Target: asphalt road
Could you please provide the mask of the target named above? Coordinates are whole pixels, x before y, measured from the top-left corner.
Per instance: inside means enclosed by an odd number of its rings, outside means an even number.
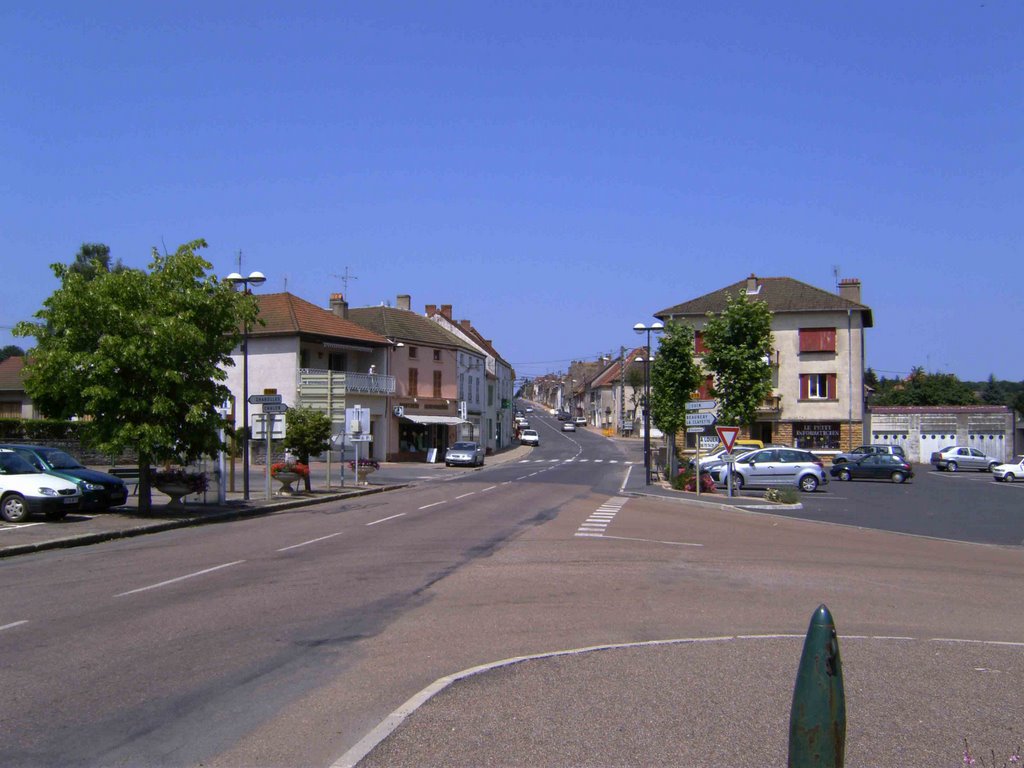
[[[1023,617],[1020,613],[1021,549],[921,539],[618,493],[637,455],[587,429],[563,435],[553,420],[533,417],[543,443],[521,462],[451,472],[451,480],[334,505],[4,561],[0,597],[0,751],[4,765],[330,766],[343,757],[401,704],[443,676],[501,659],[606,644],[682,639],[680,644],[581,655],[579,665],[564,657],[479,676],[438,696],[367,756],[364,765],[721,765],[724,761],[778,764],[779,734],[801,636],[813,608],[826,601],[837,619],[849,661],[853,766],[956,759],[964,735],[998,750],[1020,735]]]

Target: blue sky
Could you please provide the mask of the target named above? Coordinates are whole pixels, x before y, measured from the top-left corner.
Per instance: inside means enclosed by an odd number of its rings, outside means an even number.
[[[47,265],[71,261],[82,242],[102,242],[131,267],[147,265],[150,251],[202,237],[217,274],[258,269],[269,277],[263,291],[287,290],[324,306],[348,269],[350,304],[370,305],[411,293],[413,306],[453,303],[456,318],[470,318],[523,376],[552,371],[640,341],[630,328],[662,309],[756,274],[792,277],[832,291],[835,275],[859,278],[876,323],[867,340],[868,364],[892,376],[918,365],[968,378],[1024,379],[1021,346],[1024,196],[1024,2],[935,2],[652,2],[94,3],[4,3],[0,11],[3,60],[0,326],[30,317],[57,285]],[[32,344],[0,328],[0,344]]]

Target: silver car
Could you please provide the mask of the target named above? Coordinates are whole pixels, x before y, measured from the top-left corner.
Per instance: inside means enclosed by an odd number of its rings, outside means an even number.
[[[896,456],[901,459],[905,459],[904,449],[899,445],[881,444],[872,444],[859,446],[847,452],[842,452],[833,457],[832,463],[837,464],[849,461],[858,461],[869,455],[874,455],[887,454]]]
[[[805,450],[790,448],[767,448],[750,452],[735,462],[732,474],[733,487],[738,490],[747,487],[795,486],[805,492],[813,492],[821,485],[828,484],[828,476],[824,469],[822,460]],[[727,481],[727,472],[720,475],[723,483]]]
[[[476,442],[460,441],[448,448],[445,455],[445,465],[449,467],[455,465],[484,466],[484,449],[482,445]]]
[[[949,446],[931,454],[931,464],[938,470],[943,470],[951,472],[955,472],[961,469],[975,469],[981,471],[989,471],[1002,463],[1001,459],[987,455],[978,449],[964,446]]]

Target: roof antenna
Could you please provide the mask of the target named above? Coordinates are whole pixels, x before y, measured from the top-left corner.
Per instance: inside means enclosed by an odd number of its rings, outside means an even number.
[[[343,284],[343,294],[347,299],[349,296],[348,284],[350,280],[358,279],[358,277],[349,273],[349,269],[347,265],[343,274],[333,274],[330,276],[340,279]]]
[[[835,288],[838,292],[840,280],[840,269],[839,265],[833,265],[832,269],[834,280]]]

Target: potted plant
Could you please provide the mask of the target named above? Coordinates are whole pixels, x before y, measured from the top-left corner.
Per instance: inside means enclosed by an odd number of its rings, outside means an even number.
[[[153,471],[151,477],[152,483],[161,493],[170,497],[169,505],[179,505],[183,497],[194,494],[204,493],[208,486],[206,474],[201,472],[189,472],[179,467]]]
[[[290,485],[301,478],[305,478],[309,476],[309,466],[300,462],[290,461],[275,463],[271,465],[271,476],[281,483],[281,487],[278,491],[279,495],[291,495],[295,492]]]
[[[355,460],[351,460],[347,462],[350,469],[356,473],[358,483],[365,483],[368,475],[379,469],[379,464],[376,460],[360,458],[357,465]]]

